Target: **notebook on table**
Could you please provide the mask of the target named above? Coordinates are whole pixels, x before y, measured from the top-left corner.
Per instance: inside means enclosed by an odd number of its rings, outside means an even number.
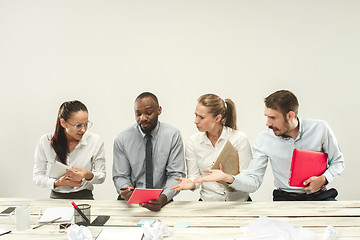
[[[305,187],[307,186],[302,183],[309,178],[315,176],[321,176],[325,171],[327,166],[327,162],[328,154],[326,153],[298,149],[294,149],[292,159],[291,170],[290,168],[291,174],[289,182],[289,185],[295,187]]]

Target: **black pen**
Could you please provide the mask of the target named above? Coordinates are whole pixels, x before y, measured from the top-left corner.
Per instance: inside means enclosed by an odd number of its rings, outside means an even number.
[[[45,225],[56,222],[57,220],[61,219],[61,217],[57,217],[59,218],[56,218],[50,221],[42,223],[41,224],[34,227],[32,228],[35,229],[36,229],[44,225]]]
[[[120,188],[121,191],[127,190],[134,191],[134,189],[132,187],[131,189],[127,188]]]
[[[90,224],[90,221],[79,208],[73,201],[71,203],[73,206],[85,221],[89,224]]]

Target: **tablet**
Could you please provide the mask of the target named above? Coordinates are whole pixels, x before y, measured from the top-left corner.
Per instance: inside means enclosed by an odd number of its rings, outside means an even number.
[[[49,173],[49,177],[52,178],[58,179],[59,178],[65,174],[67,169],[70,169],[70,167],[58,161],[54,161],[51,166],[50,169]]]
[[[9,215],[17,208],[15,207],[9,207],[7,208],[1,212],[0,211],[0,216],[5,215]]]
[[[327,166],[327,162],[328,154],[326,153],[298,149],[294,149],[292,159],[291,170],[290,168],[291,174],[289,182],[289,185],[295,187],[305,187],[307,186],[302,183],[309,178],[315,176],[321,176],[325,171]]]

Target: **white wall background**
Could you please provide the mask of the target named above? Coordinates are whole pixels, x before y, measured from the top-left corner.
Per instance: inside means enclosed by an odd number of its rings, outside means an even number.
[[[263,98],[277,89],[290,89],[299,97],[301,118],[316,118],[326,120],[335,132],[346,159],[346,171],[330,185],[339,189],[339,200],[360,200],[360,192],[356,190],[359,179],[359,101],[358,97],[360,54],[360,2],[347,0],[340,1],[328,0],[276,1],[208,0],[158,1],[140,0],[136,1],[86,0],[77,1],[27,0],[0,0],[0,134],[1,161],[0,180],[0,197],[35,197],[48,198],[49,189],[41,189],[32,182],[33,157],[36,144],[43,133],[53,132],[58,108],[63,101],[78,99],[87,105],[93,126],[91,131],[100,135],[105,143],[108,175],[104,184],[95,186],[95,199],[115,199],[117,195],[111,179],[113,137],[121,130],[134,123],[133,102],[136,96],[143,91],[152,91],[158,96],[163,109],[160,120],[171,124],[180,129],[185,140],[197,131],[193,123],[194,113],[197,97],[205,93],[215,93],[224,98],[232,98],[237,105],[239,128],[247,133],[252,145],[258,133],[265,129],[265,118],[263,114]],[[252,196],[255,201],[270,201],[273,188],[272,172],[268,169],[263,186]],[[191,192],[184,192],[177,196],[177,200],[197,200],[197,195]]]

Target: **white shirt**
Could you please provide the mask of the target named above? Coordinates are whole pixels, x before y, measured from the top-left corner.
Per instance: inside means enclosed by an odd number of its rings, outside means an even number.
[[[185,154],[187,166],[187,171],[188,179],[194,181],[196,178],[208,175],[210,175],[202,170],[209,169],[212,167],[220,153],[222,148],[228,139],[237,150],[239,157],[239,163],[240,173],[242,174],[246,172],[250,161],[252,159],[251,148],[246,135],[241,131],[232,129],[224,126],[221,134],[214,147],[205,132],[200,132],[190,137],[187,143]],[[200,196],[203,201],[246,201],[248,198],[248,192],[238,191],[229,192],[228,187],[222,184],[215,182],[206,182],[199,184],[195,184],[198,189],[201,184]]]
[[[106,176],[105,167],[105,157],[104,144],[100,137],[87,131],[72,152],[68,154],[66,161],[68,166],[73,166],[77,168],[84,168],[93,172],[94,175],[92,179],[88,181],[84,178],[80,187],[74,187],[62,186],[54,188],[54,183],[57,179],[49,178],[47,175],[51,165],[56,160],[56,154],[51,144],[52,134],[43,135],[37,145],[35,153],[35,160],[33,174],[33,180],[39,187],[50,188],[56,192],[66,193],[75,192],[86,189],[93,190],[93,184],[99,184],[104,182]]]
[[[294,148],[328,153],[328,159],[327,168],[324,175],[329,183],[343,171],[344,167],[344,159],[334,134],[326,122],[321,120],[299,119],[299,133],[295,141],[292,137],[285,138],[274,135],[273,131],[269,129],[260,133],[253,147],[254,158],[251,162],[248,171],[246,175],[236,175],[234,181],[230,186],[236,189],[249,192],[254,192],[259,188],[263,180],[268,161],[270,161],[272,166],[274,177],[274,183],[275,187],[289,192],[305,193],[302,187],[293,187],[289,186],[290,171],[293,152]]]

